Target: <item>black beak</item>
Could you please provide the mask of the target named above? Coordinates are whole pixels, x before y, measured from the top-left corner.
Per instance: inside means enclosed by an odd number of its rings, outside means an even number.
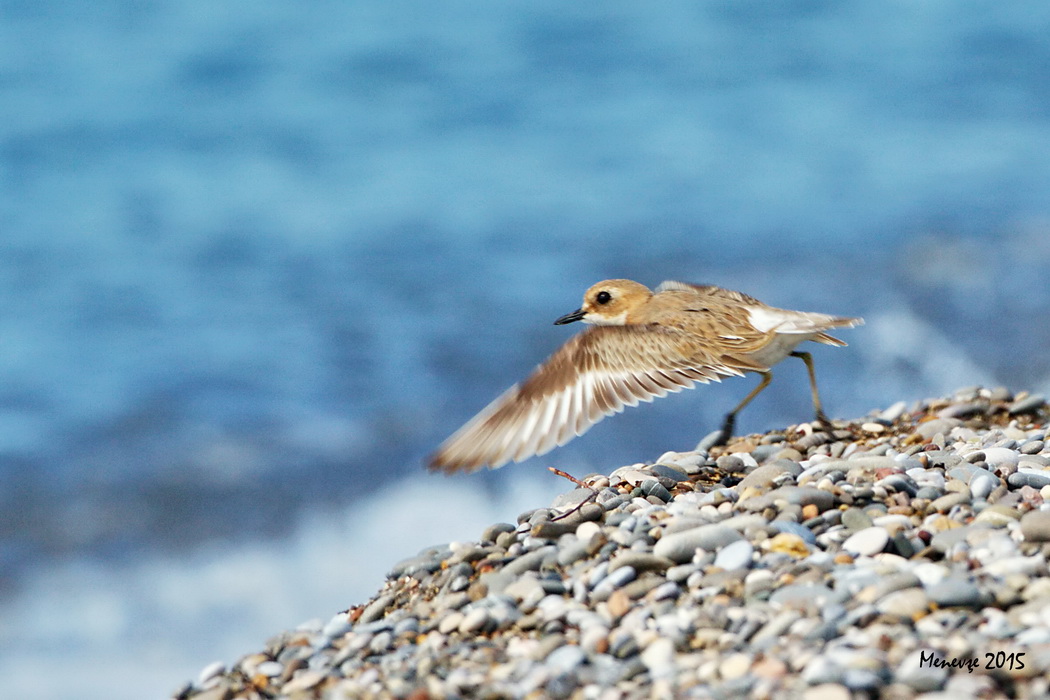
[[[562,325],[582,320],[585,315],[585,313],[582,308],[576,310],[561,317],[554,321],[554,325]]]

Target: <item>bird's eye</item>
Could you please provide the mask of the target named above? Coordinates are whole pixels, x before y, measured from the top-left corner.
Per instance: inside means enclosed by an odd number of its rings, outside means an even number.
[[[612,297],[607,291],[600,291],[595,298],[598,304],[604,305],[610,301]]]

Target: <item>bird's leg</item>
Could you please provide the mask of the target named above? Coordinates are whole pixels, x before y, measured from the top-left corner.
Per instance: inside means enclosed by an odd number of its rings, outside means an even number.
[[[718,438],[713,445],[722,445],[726,444],[732,435],[735,424],[736,415],[744,408],[763,390],[768,386],[772,378],[772,373],[769,371],[760,372],[762,378],[759,384],[730,412],[725,417],[721,431]]]
[[[817,421],[826,432],[831,433],[834,428],[831,422],[824,412],[818,391],[812,357],[810,352],[792,351],[791,356],[800,358],[805,363],[808,373],[811,389],[812,397]]]

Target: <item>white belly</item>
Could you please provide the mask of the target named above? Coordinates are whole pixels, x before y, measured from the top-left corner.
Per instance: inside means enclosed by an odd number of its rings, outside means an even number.
[[[748,355],[747,358],[767,367],[771,367],[778,363],[786,357],[801,343],[813,339],[818,333],[777,333],[770,344],[759,350]]]

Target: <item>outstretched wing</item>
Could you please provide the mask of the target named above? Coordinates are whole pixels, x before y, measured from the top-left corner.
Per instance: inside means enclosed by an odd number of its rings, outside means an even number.
[[[430,468],[447,472],[472,471],[486,465],[493,468],[545,453],[579,435],[606,416],[645,401],[729,375],[741,375],[744,367],[733,367],[697,346],[696,340],[676,329],[656,326],[598,326],[577,335],[560,348],[523,383],[510,388],[442,444],[431,459]]]

